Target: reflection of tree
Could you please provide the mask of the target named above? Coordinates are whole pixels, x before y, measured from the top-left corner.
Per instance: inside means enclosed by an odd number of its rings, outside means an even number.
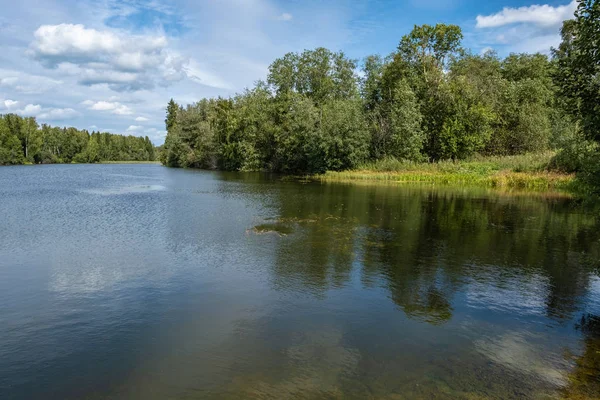
[[[439,323],[451,319],[453,298],[469,280],[489,280],[489,270],[497,271],[490,285],[509,288],[514,279],[524,279],[530,282],[548,282],[546,286],[536,288],[544,292],[547,316],[565,322],[579,309],[589,285],[590,258],[597,257],[599,232],[596,219],[583,212],[572,212],[570,199],[517,196],[509,196],[491,192],[415,187],[346,185],[342,184],[299,184],[295,182],[280,182],[269,187],[269,203],[274,209],[273,223],[286,225],[292,233],[276,240],[274,275],[276,286],[322,294],[332,287],[344,286],[349,282],[353,268],[357,268],[364,286],[382,285],[390,291],[391,299],[409,316],[432,323]]]
[[[565,397],[572,399],[600,399],[600,317],[595,315],[588,314],[582,316],[581,320],[577,327],[582,333],[584,337],[583,340],[584,347],[583,354],[575,359],[575,367],[569,378],[569,384],[565,391]]]
[[[332,287],[341,287],[349,281],[355,254],[355,241],[357,222],[352,216],[356,210],[349,210],[353,205],[345,203],[351,194],[346,190],[331,192],[326,191],[327,187],[301,186],[293,183],[293,185],[282,185],[277,223],[284,224],[292,228],[293,233],[279,241],[274,269],[277,286],[292,289],[308,290],[314,293],[321,293]],[[312,189],[320,189],[313,193]]]

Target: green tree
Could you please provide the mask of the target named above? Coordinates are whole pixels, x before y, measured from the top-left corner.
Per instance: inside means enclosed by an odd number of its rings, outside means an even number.
[[[403,57],[422,71],[422,76],[426,81],[434,77],[439,77],[439,73],[444,70],[452,57],[460,53],[461,49],[461,41],[463,37],[461,29],[457,25],[436,24],[435,26],[427,25],[417,26],[407,35],[403,37],[398,47],[399,52]]]
[[[385,155],[394,157],[398,159],[402,159],[414,161],[421,161],[423,157],[421,152],[425,138],[421,127],[422,117],[418,105],[417,98],[407,82],[403,80],[395,87],[393,101],[390,106],[390,134],[389,142],[384,151]]]
[[[28,161],[33,162],[33,156],[39,144],[39,140],[37,140],[37,135],[38,125],[34,117],[28,117],[23,119],[21,126],[19,138],[21,142],[25,159]]]
[[[16,135],[12,133],[8,122],[13,116],[0,116],[0,165],[11,165],[22,164],[25,160],[22,151],[21,143]]]
[[[443,157],[443,152],[440,140],[440,136],[446,120],[449,116],[451,105],[446,101],[450,98],[445,93],[446,70],[450,66],[452,61],[463,53],[461,42],[463,36],[460,27],[454,25],[438,24],[434,26],[427,25],[417,26],[407,35],[402,38],[399,45],[397,54],[394,58],[393,64],[396,64],[390,73],[398,79],[407,79],[419,100],[420,110],[422,117],[422,129],[425,135],[424,151],[432,161]]]
[[[179,107],[175,101],[171,98],[167,106],[167,115],[165,120],[165,124],[167,132],[170,132],[175,127],[177,119],[177,115],[179,110]]]
[[[10,165],[14,165],[23,164],[25,160],[22,151],[21,143],[17,136],[13,135],[9,135],[6,139],[2,144],[2,149],[0,149],[0,164]]]
[[[278,95],[293,91],[305,95],[316,103],[321,104],[329,100],[349,99],[358,96],[357,78],[355,73],[356,65],[355,61],[349,59],[341,52],[334,53],[324,48],[318,48],[314,50],[307,50],[300,54],[288,53],[282,58],[275,60],[269,68],[269,73],[267,81]]]
[[[278,97],[275,104],[279,111],[276,116],[274,136],[275,152],[272,162],[272,167],[274,171],[290,173],[315,172],[322,170],[324,153],[318,144],[318,131],[319,111],[310,99],[303,95],[292,92],[286,95]]]
[[[578,5],[575,15],[575,19],[564,23],[562,30],[562,43],[553,53],[557,63],[555,81],[563,95],[567,100],[569,111],[580,121],[582,129],[586,136],[600,142],[600,50],[600,2],[596,0],[578,0]]]
[[[367,159],[369,155],[369,137],[361,102],[357,100],[334,100],[325,104],[322,108],[320,118],[320,129],[319,133],[317,157],[322,156],[322,165],[317,158],[312,163],[311,170],[305,172],[324,172],[328,170],[341,170],[354,168]]]
[[[97,140],[94,134],[90,139],[87,146],[86,153],[87,158],[86,162],[91,163],[95,163],[99,161],[100,161],[100,145]]]

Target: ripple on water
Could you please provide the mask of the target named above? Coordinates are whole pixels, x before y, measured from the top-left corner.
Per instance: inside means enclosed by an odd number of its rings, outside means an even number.
[[[134,185],[132,186],[115,187],[105,188],[99,188],[89,189],[83,190],[84,193],[107,196],[128,194],[139,193],[143,193],[159,191],[165,191],[166,187],[159,185]]]

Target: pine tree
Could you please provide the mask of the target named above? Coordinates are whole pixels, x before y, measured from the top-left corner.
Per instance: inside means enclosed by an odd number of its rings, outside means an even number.
[[[171,99],[168,104],[167,109],[167,115],[165,121],[167,133],[171,133],[173,130],[176,124],[177,114],[179,107],[176,102],[172,99]]]

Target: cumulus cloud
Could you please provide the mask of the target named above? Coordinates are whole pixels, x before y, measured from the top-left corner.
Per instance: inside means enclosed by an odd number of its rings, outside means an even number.
[[[87,100],[81,103],[90,110],[99,111],[106,111],[116,115],[129,115],[133,114],[133,110],[129,107],[125,105],[118,102],[102,101],[97,101]]]
[[[560,27],[564,20],[572,18],[577,7],[577,2],[573,1],[567,5],[554,7],[549,5],[534,5],[526,7],[514,8],[506,7],[498,13],[486,16],[479,15],[476,19],[478,28],[494,28],[519,23],[528,23],[550,27]]]
[[[321,45],[336,49],[346,47],[352,7],[338,7],[337,1],[326,4],[294,5],[292,10],[272,0],[231,0],[188,2],[161,0],[110,0],[97,2],[82,0],[84,5],[93,6],[93,12],[85,12],[89,7],[75,7],[73,1],[26,0],[0,8],[0,46],[3,50],[0,66],[0,111],[5,112],[4,99],[19,100],[9,112],[24,111],[27,104],[42,105],[38,113],[51,117],[74,114],[67,110],[50,112],[48,107],[70,107],[80,114],[73,123],[80,129],[95,125],[103,131],[124,132],[131,123],[145,127],[135,135],[148,135],[160,144],[165,136],[164,125],[156,116],[163,114],[166,103],[172,97],[182,104],[193,102],[203,97],[228,96],[265,78],[271,61],[287,52]],[[309,15],[311,23],[295,24],[290,21],[304,21]],[[140,116],[147,117],[148,121],[134,120]],[[91,99],[88,104],[81,104],[85,99]],[[112,104],[95,104],[102,101]]]
[[[80,116],[80,113],[75,110],[71,108],[50,108],[52,109],[45,110],[40,114],[36,117],[43,120],[51,120],[55,121],[72,119],[76,117]]]
[[[476,19],[476,28],[481,32],[480,41],[485,48],[491,45],[499,45],[512,52],[537,52],[548,53],[551,47],[557,46],[560,42],[560,28],[565,20],[572,18],[577,7],[577,2],[573,0],[570,4],[559,6],[552,6],[547,4],[513,8],[507,7],[496,13],[489,15],[478,15]]]
[[[127,132],[134,132],[139,131],[144,128],[141,126],[135,125],[131,125],[127,128]]]
[[[110,31],[103,31],[87,28],[80,24],[61,24],[59,25],[42,25],[34,33],[35,38],[30,47],[35,57],[47,65],[54,66],[63,62],[72,62],[78,64],[88,64],[97,63],[127,71],[140,71],[146,68],[154,67],[166,58],[161,54],[167,43],[165,36],[150,37],[146,36],[120,36]]]
[[[137,122],[144,122],[148,121],[148,118],[140,116],[138,117],[136,117],[135,120]]]
[[[46,68],[58,68],[63,72],[77,77],[79,83],[86,86],[105,85],[115,91],[135,91],[153,88],[158,85],[165,86],[189,77],[188,70],[189,59],[168,48],[168,41],[164,35],[135,35],[113,30],[96,30],[80,24],[60,24],[58,25],[42,25],[34,32],[34,40],[30,45],[29,54],[42,63]],[[211,79],[203,79],[202,83],[211,87]],[[215,87],[222,87],[221,82]]]
[[[5,100],[4,105],[9,111],[12,110],[17,114],[26,117],[35,117],[41,120],[55,121],[72,119],[82,115],[72,108],[63,108],[43,107],[39,104],[26,104],[23,108],[15,109],[20,102],[11,100]]]
[[[9,99],[7,99],[3,101],[4,107],[8,110],[15,108],[19,103],[20,102]]]
[[[24,108],[16,110],[16,113],[22,116],[29,117],[33,116],[37,116],[41,111],[42,109],[41,105],[37,104],[27,104]]]

